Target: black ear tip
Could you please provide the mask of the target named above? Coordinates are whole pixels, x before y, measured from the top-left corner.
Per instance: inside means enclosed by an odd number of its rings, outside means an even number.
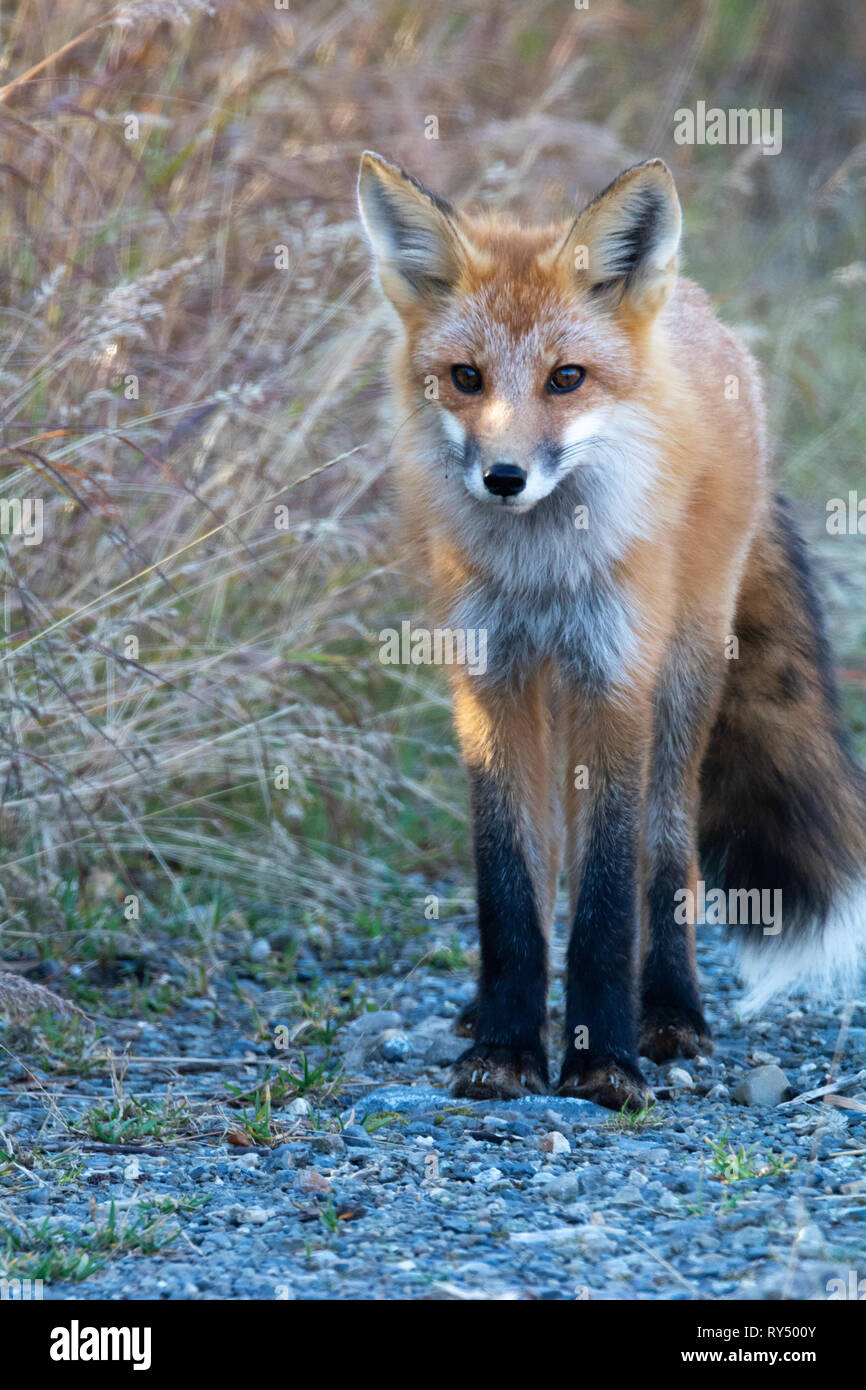
[[[635,190],[644,208],[654,214],[660,220],[679,217],[679,200],[674,179],[670,169],[662,159],[654,158],[638,165],[628,172],[633,176],[637,175]]]

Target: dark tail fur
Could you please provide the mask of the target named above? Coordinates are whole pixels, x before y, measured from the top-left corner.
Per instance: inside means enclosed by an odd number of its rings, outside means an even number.
[[[752,925],[743,934],[745,976],[751,988],[746,1007],[754,1010],[780,989],[800,984],[822,994],[852,988],[858,977],[866,941],[866,779],[853,758],[841,717],[822,613],[807,552],[783,498],[775,498],[771,526],[763,528],[752,545],[737,610],[738,659],[731,660],[721,707],[701,772],[700,857],[707,879],[726,890],[781,890],[781,926],[774,935]]]

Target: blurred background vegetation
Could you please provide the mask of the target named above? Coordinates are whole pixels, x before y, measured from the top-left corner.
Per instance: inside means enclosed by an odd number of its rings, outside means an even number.
[[[347,913],[367,920],[412,886],[468,874],[468,835],[444,683],[438,673],[380,666],[376,633],[419,611],[410,564],[389,539],[389,427],[383,394],[384,326],[355,217],[354,184],[361,149],[377,148],[447,195],[547,218],[588,199],[625,165],[658,153],[673,167],[685,212],[685,270],[711,291],[723,317],[743,330],[764,366],[780,478],[823,557],[847,709],[863,746],[866,598],[863,537],[827,537],[826,501],[866,485],[862,374],[866,268],[862,239],[866,198],[866,12],[859,0],[592,0],[584,11],[565,1],[294,0],[287,11],[268,0],[144,0],[111,8],[97,0],[6,0],[0,6],[0,231],[2,282],[0,497],[44,499],[44,543],[5,536],[0,737],[3,854],[0,958],[61,957],[90,932],[122,923],[124,898],[139,895],[142,922],[157,915],[203,933],[228,911],[313,924]],[[675,110],[696,104],[782,108],[784,144],[777,158],[750,147],[675,145]]]

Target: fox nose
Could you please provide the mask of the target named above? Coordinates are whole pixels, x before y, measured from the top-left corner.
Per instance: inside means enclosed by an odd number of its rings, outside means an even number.
[[[527,475],[525,471],[517,465],[501,462],[497,462],[490,465],[483,474],[483,481],[488,491],[497,496],[506,497],[514,496],[525,488]]]

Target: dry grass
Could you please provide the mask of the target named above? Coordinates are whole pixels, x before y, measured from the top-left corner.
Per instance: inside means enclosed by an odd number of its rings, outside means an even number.
[[[122,890],[189,900],[192,884],[216,881],[287,905],[355,903],[394,870],[450,863],[461,792],[438,682],[377,665],[375,633],[414,609],[385,530],[390,435],[380,394],[384,334],[353,212],[353,182],[360,149],[380,148],[450,194],[506,201],[518,211],[559,212],[642,155],[660,152],[674,165],[687,211],[688,261],[730,317],[746,323],[766,364],[787,476],[822,517],[826,497],[854,483],[865,443],[855,334],[866,278],[857,264],[866,159],[856,57],[864,54],[864,16],[855,4],[756,3],[596,4],[580,13],[561,3],[293,3],[290,12],[238,0],[149,0],[120,5],[23,0],[3,5],[0,134],[3,335],[0,345],[3,445],[0,496],[44,499],[44,543],[4,537],[5,597],[2,654],[2,814],[9,926],[23,902],[45,903],[59,884],[110,868]],[[700,97],[719,104],[783,106],[786,148],[775,160],[748,150],[687,150],[672,144],[673,110]],[[866,653],[859,619],[847,634],[849,665]],[[438,117],[439,140],[424,139],[426,116]],[[288,789],[274,786],[279,765],[289,767]],[[288,529],[275,525],[280,504],[289,505]]]
[[[0,1020],[23,1024],[45,1010],[62,1018],[74,1018],[84,1021],[86,1016],[74,1005],[46,987],[22,978],[9,972],[0,972]]]

